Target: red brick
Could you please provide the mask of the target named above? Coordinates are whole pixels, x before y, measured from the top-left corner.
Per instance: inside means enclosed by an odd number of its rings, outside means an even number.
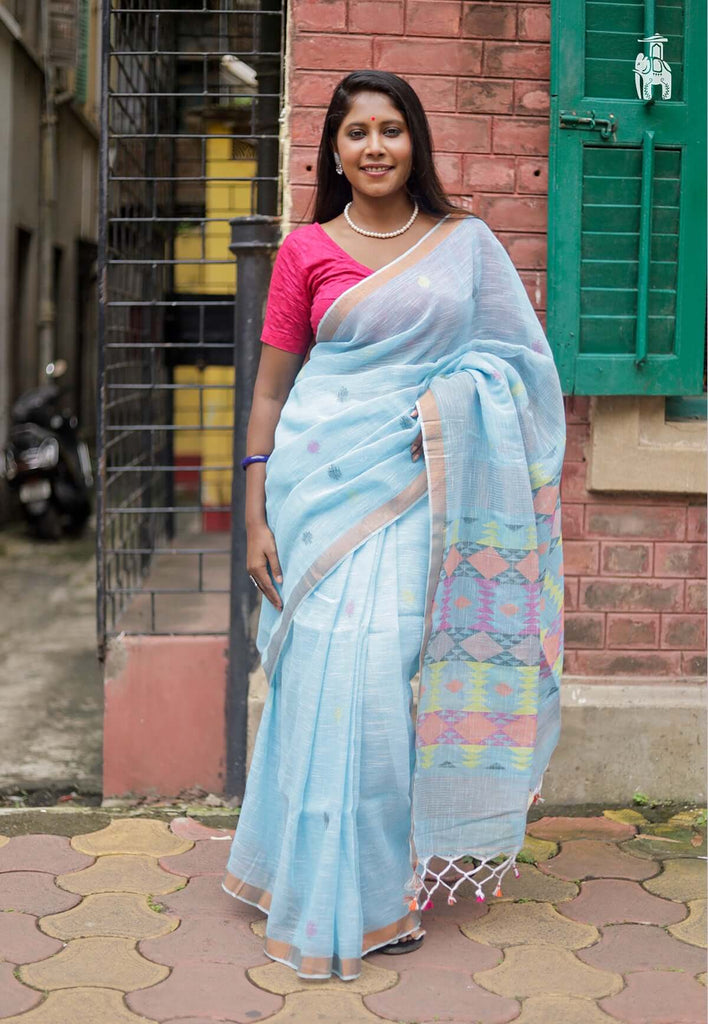
[[[431,69],[440,69],[441,73],[448,75],[473,75],[481,73],[482,46],[480,42],[455,39],[437,40],[419,39],[394,40],[390,39],[374,39],[374,67],[388,70],[401,74],[430,74]],[[363,67],[367,66],[368,60],[355,65]],[[342,41],[346,47],[350,37],[346,37]]]
[[[490,228],[497,230],[509,224],[513,224],[523,230],[535,231],[545,231],[547,224],[547,198],[539,196],[497,196],[485,194],[479,198],[478,211]]]
[[[460,114],[431,113],[429,118],[435,150],[464,153],[475,152],[489,152],[491,144],[491,122],[489,117]]]
[[[456,100],[457,79],[453,77],[447,77],[432,75],[421,76],[409,75],[407,79],[419,96],[426,112],[436,111],[451,112],[455,110]]]
[[[485,154],[465,154],[464,159],[462,181],[463,188],[474,191],[514,192],[514,157],[503,157]]]
[[[602,578],[581,580],[579,594],[579,608],[597,611],[647,611],[651,612],[668,611],[681,611],[683,604],[683,581],[663,580],[638,580]]]
[[[679,652],[653,652],[582,650],[572,651],[572,673],[581,675],[604,676],[644,675],[649,676],[679,676],[681,669]]]
[[[536,4],[528,5],[520,4],[518,11],[518,39],[526,40],[548,41],[550,37],[550,6],[540,6]]]
[[[294,108],[290,119],[291,141],[293,146],[303,146],[318,147],[320,141],[324,119],[325,111],[319,108],[315,110],[306,108],[302,109]]]
[[[331,72],[299,71],[295,74],[290,75],[290,96],[293,107],[327,107],[330,101],[335,87],[343,77],[339,71]]]
[[[630,615],[619,613],[607,613],[607,648],[657,648],[659,644],[660,619],[659,615]]]
[[[565,459],[569,462],[581,462],[585,461],[585,447],[589,438],[589,425],[585,424],[568,424],[566,431],[566,446]]]
[[[601,546],[601,572],[606,575],[621,576],[651,576],[653,567],[652,544],[619,543],[602,541]]]
[[[466,3],[463,16],[462,29],[463,35],[476,37],[484,40],[493,39],[515,39],[517,32],[516,4],[508,3],[482,2],[480,3]]]
[[[442,153],[438,152],[435,156],[435,164],[444,189],[449,193],[457,191],[460,186],[462,170],[462,155],[455,153]]]
[[[323,31],[335,29],[344,29],[346,25],[346,0],[297,0],[294,12],[294,23],[299,31],[306,30]]]
[[[590,398],[586,396],[569,395],[564,398],[565,411],[567,423],[579,423],[577,422],[589,423],[590,415]],[[525,159],[519,157],[519,161]]]
[[[486,113],[513,113],[513,83],[505,80],[473,79],[460,79],[458,93],[458,108],[461,112]]]
[[[677,615],[662,615],[661,632],[661,648],[678,648],[684,650],[705,650],[706,644],[706,621],[704,615],[694,615],[681,614]]]
[[[689,506],[687,510],[687,540],[692,541],[705,541],[707,536],[706,523],[706,507],[704,506]]]
[[[317,156],[317,149],[314,147],[307,147],[293,146],[290,151],[290,166],[289,179],[292,184],[314,184],[316,178]]]
[[[706,578],[706,548],[704,544],[690,544],[656,543],[655,548],[655,567],[654,571],[656,576]]]
[[[547,119],[509,117],[495,117],[493,124],[493,149],[495,153],[509,153],[523,155],[532,155],[547,156],[549,151],[549,127]]]
[[[402,0],[357,0],[349,5],[349,30],[365,33],[388,34],[402,34],[404,29],[404,5]]]
[[[291,218],[295,226],[301,222],[306,222],[310,220],[314,211],[314,188],[302,185],[294,185],[290,187],[291,204]]]
[[[686,612],[705,612],[707,605],[707,590],[705,581],[697,582],[686,581]]]
[[[560,505],[561,517],[561,528],[563,532],[564,541],[579,540],[583,535],[583,505],[568,505]]]
[[[414,35],[436,35],[448,38],[458,36],[460,32],[460,3],[456,0],[408,0],[406,19],[406,33]]]
[[[592,575],[597,573],[599,557],[599,543],[581,540],[576,541],[565,539],[563,544],[564,564],[565,572],[570,575]]]
[[[550,107],[550,87],[548,82],[527,81],[523,80],[514,82],[514,111],[518,114],[524,114],[547,115]]]
[[[683,676],[695,676],[705,678],[708,670],[708,660],[705,655],[681,654],[681,667]]]
[[[545,272],[537,271],[520,271],[519,275],[525,287],[534,308],[541,319],[542,317],[542,311],[546,309],[547,291],[547,281]]]
[[[686,510],[680,506],[653,506],[606,504],[597,503],[589,507],[586,512],[586,532],[588,536],[627,538],[634,537],[661,540],[684,540],[686,525]]]
[[[524,269],[533,270],[538,269],[546,271],[547,261],[547,244],[545,235],[533,234],[524,234],[508,232],[497,232],[497,236],[503,244],[516,267],[520,271]]]
[[[593,501],[593,495],[586,490],[587,465],[583,462],[564,462],[561,480],[561,500],[587,503]]]
[[[519,193],[527,193],[547,195],[548,191],[548,160],[543,157],[516,157],[516,188]]]
[[[299,74],[302,69],[338,70],[340,78],[349,71],[372,66],[372,53],[373,41],[370,36],[359,36],[318,33],[297,35],[292,43],[292,67],[297,68]]]
[[[578,602],[578,598],[579,580],[566,577],[564,583],[564,603],[566,612],[576,610]]]
[[[565,623],[565,648],[600,648],[604,647],[605,618],[603,614],[579,612],[566,612],[564,617]]]
[[[485,47],[483,65],[483,72],[488,75],[511,78],[537,78],[543,80],[549,79],[550,67],[549,45],[519,42],[486,42]]]

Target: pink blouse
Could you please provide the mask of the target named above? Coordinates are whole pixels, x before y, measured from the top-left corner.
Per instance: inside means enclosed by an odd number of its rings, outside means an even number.
[[[300,227],[288,234],[281,245],[274,264],[261,340],[265,343],[292,353],[305,354],[326,311],[344,291],[370,275],[373,271],[353,259],[326,233],[319,223],[311,223]]]

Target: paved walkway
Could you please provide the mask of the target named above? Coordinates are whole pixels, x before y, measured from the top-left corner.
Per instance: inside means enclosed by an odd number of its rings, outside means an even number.
[[[307,982],[262,954],[263,916],[219,888],[232,833],[181,816],[167,823],[144,817],[114,817],[106,828],[72,837],[41,834],[0,836],[0,1019],[6,1024],[210,1024],[215,1021],[284,1024],[430,1024],[449,1021],[464,1024],[613,1024],[703,1024],[706,1019],[706,879],[705,814],[684,811],[664,825],[650,825],[635,811],[625,809],[590,818],[544,818],[531,824],[518,879],[505,878],[502,896],[478,905],[470,892],[450,908],[443,900],[424,916],[428,933],[422,949],[405,957],[370,956],[358,981]]]

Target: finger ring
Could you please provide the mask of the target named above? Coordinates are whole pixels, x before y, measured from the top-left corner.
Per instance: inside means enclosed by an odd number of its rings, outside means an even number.
[[[249,578],[253,584],[257,589],[261,589],[257,581],[254,577],[253,575],[249,574]]]

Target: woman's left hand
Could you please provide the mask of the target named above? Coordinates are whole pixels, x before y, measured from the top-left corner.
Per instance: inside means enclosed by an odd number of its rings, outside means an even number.
[[[423,448],[423,442],[422,431],[420,431],[411,446],[411,452],[412,460],[416,461],[424,455]],[[418,409],[414,408],[410,414],[411,418],[416,419],[418,418]]]

